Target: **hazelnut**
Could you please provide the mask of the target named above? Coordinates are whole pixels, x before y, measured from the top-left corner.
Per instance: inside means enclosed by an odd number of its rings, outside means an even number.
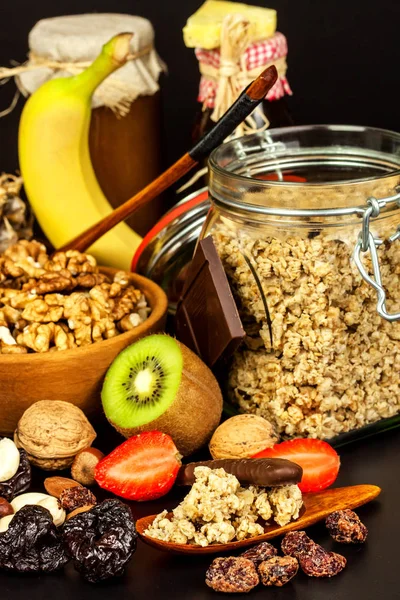
[[[96,466],[105,455],[100,450],[93,448],[86,448],[78,453],[75,457],[71,469],[71,474],[74,480],[83,485],[93,485],[95,482],[94,472]]]
[[[6,516],[12,515],[14,514],[14,510],[10,503],[5,499],[4,498],[0,498],[0,519]]]

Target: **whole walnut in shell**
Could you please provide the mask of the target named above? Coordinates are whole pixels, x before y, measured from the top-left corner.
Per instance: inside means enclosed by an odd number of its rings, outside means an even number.
[[[215,431],[209,443],[209,449],[211,454],[214,459],[220,459],[247,458],[252,456],[268,447],[272,447],[278,440],[272,425],[265,419],[257,415],[249,414],[242,414],[230,418],[221,424]]]
[[[14,436],[14,441],[18,448],[23,448],[27,452],[29,461],[34,465],[48,471],[62,469],[71,465],[76,454],[81,450],[91,445],[96,437],[96,433],[81,409],[70,403],[62,401],[43,400],[35,403],[26,410],[19,421]]]

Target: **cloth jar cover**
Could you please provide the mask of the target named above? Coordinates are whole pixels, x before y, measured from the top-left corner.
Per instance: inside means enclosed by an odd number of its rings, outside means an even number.
[[[93,97],[93,107],[103,106],[118,106],[122,100],[131,102],[139,96],[152,95],[159,89],[158,79],[165,66],[154,48],[154,32],[151,22],[141,17],[123,14],[104,13],[63,16],[41,20],[35,24],[29,35],[29,44],[30,52],[28,66],[37,67],[43,62],[43,68],[34,68],[19,75],[20,86],[28,94],[32,93],[45,82],[56,77],[66,77],[81,71],[86,63],[92,62],[100,52],[102,45],[118,33],[132,32],[131,49],[132,59],[98,87]]]
[[[242,62],[248,72],[261,71],[269,64],[276,64],[279,77],[276,83],[267,95],[267,100],[278,100],[286,94],[293,95],[286,76],[286,58],[288,50],[286,37],[278,31],[274,35],[264,40],[252,43],[246,48]],[[218,86],[218,71],[220,67],[220,48],[209,50],[201,48],[196,48],[195,53],[200,65],[200,70],[202,74],[199,88],[198,101],[202,103],[204,107],[213,108]]]

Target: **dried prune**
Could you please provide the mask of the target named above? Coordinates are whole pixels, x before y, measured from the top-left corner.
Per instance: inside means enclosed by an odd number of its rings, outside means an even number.
[[[304,530],[287,533],[282,542],[281,547],[284,554],[292,556],[298,559],[301,568],[306,575],[317,577],[331,577],[341,572],[346,565],[346,558],[333,552],[329,552],[309,538]]]
[[[282,557],[276,556],[261,563],[258,567],[258,571],[263,585],[268,586],[276,586],[281,587],[290,581],[298,572],[298,562],[296,558],[289,556]]]
[[[215,558],[206,573],[206,584],[215,591],[219,592],[234,593],[241,593],[248,592],[258,585],[259,579],[254,563],[246,558],[240,557],[228,557],[224,558]]]
[[[97,502],[96,498],[92,492],[88,488],[81,486],[77,486],[63,490],[60,496],[59,501],[61,507],[67,512],[71,512],[81,507],[91,505],[95,505]]]
[[[363,524],[356,513],[349,509],[332,512],[326,519],[325,523],[332,538],[339,543],[365,543],[368,533],[367,527]]]
[[[25,449],[19,449],[20,457],[20,463],[16,474],[11,478],[5,482],[0,483],[0,496],[4,498],[10,503],[16,495],[20,494],[29,489],[31,482],[31,468]]]
[[[249,549],[241,554],[242,557],[252,561],[256,565],[273,557],[277,555],[278,551],[273,545],[267,542],[263,542]]]
[[[54,525],[52,517],[48,510],[40,506],[25,506],[14,515],[6,531],[0,534],[0,568],[21,573],[50,573],[63,567],[68,561],[61,536]]]
[[[116,499],[104,501],[88,511],[78,514],[71,518],[64,524],[62,533],[68,554],[73,560],[75,568],[88,582],[95,583],[116,576],[122,575],[126,565],[132,556],[136,548],[137,534],[135,525],[130,508],[125,504]]]

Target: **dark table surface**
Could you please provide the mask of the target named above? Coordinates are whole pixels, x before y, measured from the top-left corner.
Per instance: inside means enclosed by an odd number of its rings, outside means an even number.
[[[372,503],[358,509],[358,513],[369,529],[368,543],[361,546],[347,546],[336,544],[329,538],[322,524],[309,528],[308,533],[313,539],[326,547],[344,554],[348,560],[347,568],[339,575],[331,579],[313,579],[300,574],[284,588],[267,588],[260,586],[247,597],[256,600],[267,596],[272,600],[390,600],[400,599],[400,567],[399,556],[400,526],[400,430],[393,430],[365,440],[361,440],[339,449],[342,464],[337,486],[368,483],[378,485],[383,489],[380,497]],[[0,573],[0,600],[106,600],[124,598],[135,600],[164,600],[165,598],[203,600],[219,597],[204,584],[204,574],[213,557],[189,557],[162,553],[139,541],[137,550],[123,578],[96,585],[85,583],[70,563],[61,574],[25,577]],[[131,505],[136,518],[174,506],[180,500],[177,495],[170,496],[151,503]]]

